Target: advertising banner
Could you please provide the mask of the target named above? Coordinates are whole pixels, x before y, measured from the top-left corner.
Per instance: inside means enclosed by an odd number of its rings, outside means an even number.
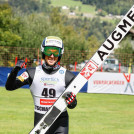
[[[134,74],[120,73],[115,73],[99,72],[95,72],[93,76],[89,79],[88,83],[88,87],[87,92],[90,93],[104,93],[121,94],[127,94],[134,95]]]
[[[0,67],[0,86],[5,86],[6,80],[7,82],[7,77],[8,77],[10,73],[13,68],[11,67]],[[87,82],[80,91],[81,92],[87,92]],[[18,73],[18,77],[20,75],[25,71],[27,70],[25,69],[21,69]],[[21,88],[29,88],[29,85],[26,85]],[[71,72],[74,73],[76,75],[80,72]]]

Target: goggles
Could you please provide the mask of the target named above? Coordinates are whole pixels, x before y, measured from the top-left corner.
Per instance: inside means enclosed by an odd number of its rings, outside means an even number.
[[[48,56],[51,56],[53,53],[54,57],[59,57],[61,54],[61,48],[55,47],[46,46],[45,48],[44,46],[44,54]]]

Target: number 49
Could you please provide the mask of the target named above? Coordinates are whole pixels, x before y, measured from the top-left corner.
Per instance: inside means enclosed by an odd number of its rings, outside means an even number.
[[[46,88],[44,88],[42,92],[42,96],[46,97],[46,98],[50,97],[48,98],[54,98],[56,95],[56,90],[51,88],[50,89]]]

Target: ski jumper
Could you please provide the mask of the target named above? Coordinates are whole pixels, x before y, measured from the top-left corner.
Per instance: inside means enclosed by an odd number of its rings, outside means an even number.
[[[58,98],[69,84],[73,79],[74,78],[74,74],[62,67],[59,68],[55,70],[48,70],[42,66],[41,65],[34,68],[27,68],[26,71],[19,76],[17,77],[18,70],[14,68],[11,72],[7,80],[6,85],[6,89],[9,90],[14,90],[24,85],[29,84],[31,93],[34,101],[34,126],[36,125],[43,116],[50,108],[53,104]],[[46,134],[59,134],[57,133],[64,134],[68,134],[68,113],[66,109],[65,109],[55,122],[50,128],[47,132]]]

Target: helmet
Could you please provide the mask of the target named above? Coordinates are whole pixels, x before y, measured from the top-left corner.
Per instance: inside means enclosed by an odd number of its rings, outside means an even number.
[[[53,36],[49,36],[45,38],[42,43],[41,46],[42,58],[44,59],[45,58],[44,49],[46,47],[56,47],[61,49],[60,54],[59,58],[58,56],[58,60],[59,62],[61,58],[63,53],[64,53],[64,47],[62,41],[59,37]]]

